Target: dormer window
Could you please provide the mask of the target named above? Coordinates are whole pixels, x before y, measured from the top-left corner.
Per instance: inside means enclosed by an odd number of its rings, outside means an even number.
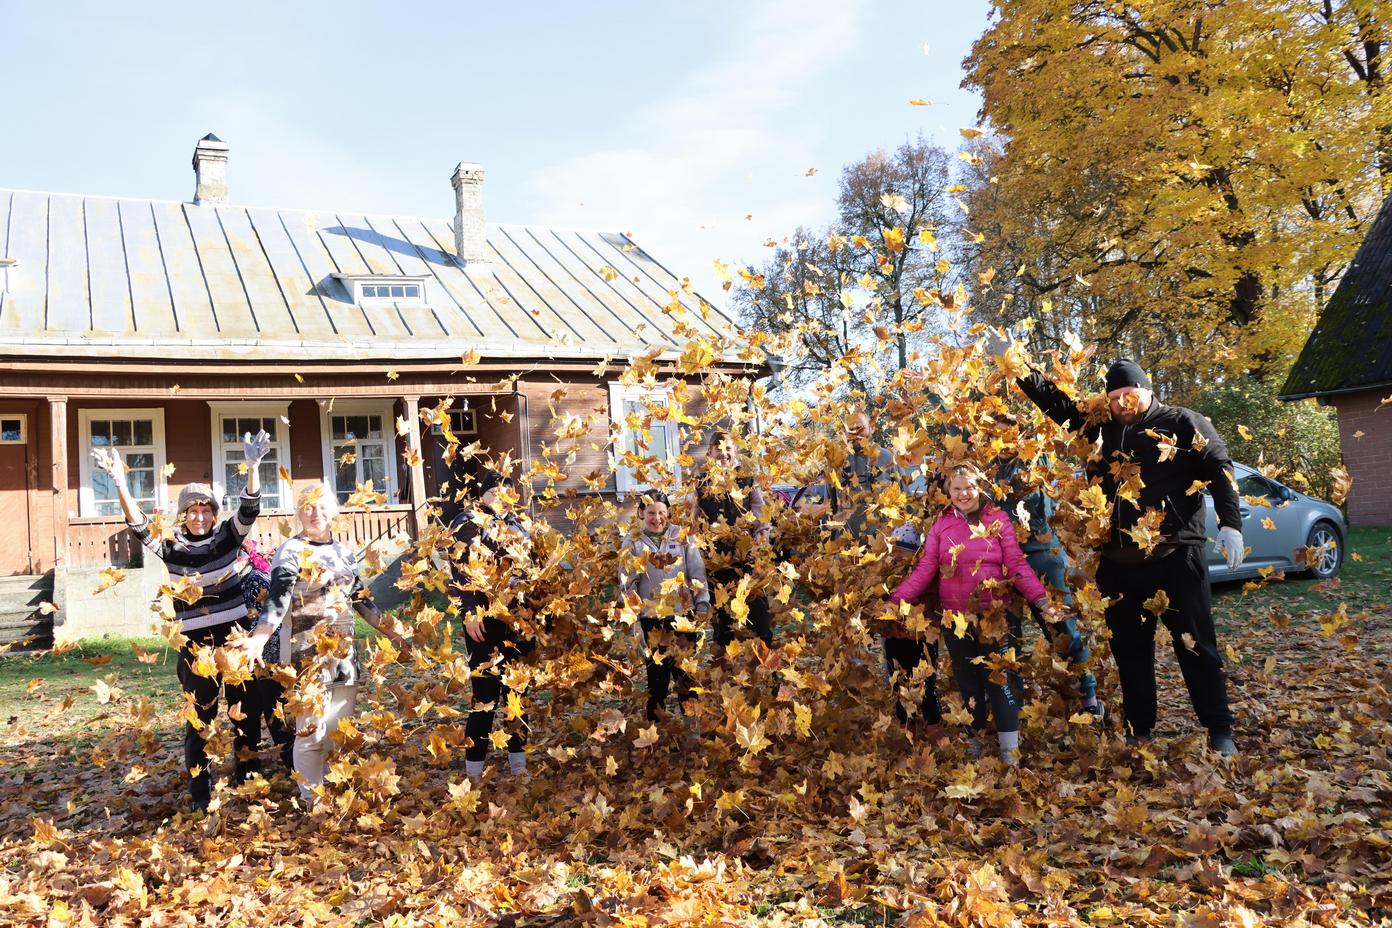
[[[388,285],[382,284],[365,284],[361,286],[362,299],[420,300],[420,285],[412,283]]]
[[[359,305],[406,303],[418,304],[425,302],[425,277],[387,276],[360,276],[336,275],[349,292],[353,302]]]

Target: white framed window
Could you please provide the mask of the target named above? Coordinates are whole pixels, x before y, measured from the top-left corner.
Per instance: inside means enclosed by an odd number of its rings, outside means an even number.
[[[610,384],[610,420],[621,429],[621,441],[612,448],[617,492],[621,500],[627,493],[637,492],[650,486],[642,467],[630,468],[624,461],[627,452],[665,464],[674,478],[674,488],[681,485],[682,471],[678,458],[681,453],[681,435],[677,423],[671,420],[654,416],[652,410],[667,408],[671,399],[670,392],[664,388],[631,387],[615,382]]]
[[[475,410],[466,405],[463,409],[449,409],[450,431],[457,437],[474,437],[478,434]],[[431,426],[432,434],[443,435],[443,429],[439,423]]]
[[[336,275],[348,290],[353,303],[360,305],[420,304],[426,301],[426,278],[422,276],[388,276],[368,275],[360,276]]]
[[[397,502],[397,462],[395,432],[394,403],[390,400],[338,401],[321,404],[321,426],[324,439],[324,470],[327,482],[332,486],[340,504],[344,504],[355,491],[358,485],[371,480],[375,490],[385,493],[389,502]]]
[[[289,402],[254,404],[224,402],[210,403],[212,426],[213,487],[219,498],[224,512],[234,512],[249,476],[241,471],[245,464],[244,435],[265,430],[271,438],[270,449],[260,463],[261,507],[263,511],[287,510],[293,507],[292,488],[280,475],[281,466],[288,468],[290,456],[288,417]]]
[[[84,517],[121,516],[122,512],[116,487],[111,478],[94,467],[91,452],[98,448],[111,448],[120,452],[124,460],[129,491],[144,512],[149,514],[167,503],[165,485],[159,476],[165,465],[164,412],[163,408],[117,409],[85,409],[79,409],[79,456],[81,480],[79,491],[79,515]]]
[[[0,414],[0,445],[24,445],[27,441],[27,414]]]

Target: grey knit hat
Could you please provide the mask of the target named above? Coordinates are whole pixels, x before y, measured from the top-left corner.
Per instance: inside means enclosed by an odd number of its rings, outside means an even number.
[[[215,517],[219,514],[220,506],[212,487],[202,483],[190,483],[183,487],[178,496],[177,509],[178,515],[182,516],[188,508],[196,502],[205,501],[211,506]]]

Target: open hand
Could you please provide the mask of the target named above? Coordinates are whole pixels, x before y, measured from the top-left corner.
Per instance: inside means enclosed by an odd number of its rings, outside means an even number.
[[[271,441],[268,433],[263,429],[254,436],[249,432],[244,433],[244,459],[249,467],[254,466],[260,462],[270,450]]]
[[[113,448],[96,448],[91,453],[94,464],[98,470],[109,475],[113,481],[118,486],[125,486],[126,474],[124,462],[120,450]]]

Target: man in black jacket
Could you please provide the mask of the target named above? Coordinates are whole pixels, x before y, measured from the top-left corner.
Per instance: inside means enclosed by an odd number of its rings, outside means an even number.
[[[1209,747],[1228,757],[1237,754],[1222,665],[1212,618],[1202,488],[1211,492],[1220,529],[1218,543],[1225,551],[1229,567],[1235,569],[1244,558],[1239,501],[1227,447],[1206,418],[1193,410],[1156,401],[1147,374],[1132,360],[1119,360],[1112,364],[1105,375],[1109,406],[1090,411],[1037,371],[1016,380],[1023,392],[1050,418],[1101,447],[1086,464],[1089,478],[1099,485],[1107,501],[1110,537],[1103,545],[1096,579],[1100,592],[1112,601],[1105,612],[1121,685],[1128,739],[1135,744],[1149,739],[1157,714],[1154,647],[1157,611],[1170,632],[1178,661],[1198,718],[1209,732]],[[1002,339],[992,338],[987,350],[1003,355]]]

